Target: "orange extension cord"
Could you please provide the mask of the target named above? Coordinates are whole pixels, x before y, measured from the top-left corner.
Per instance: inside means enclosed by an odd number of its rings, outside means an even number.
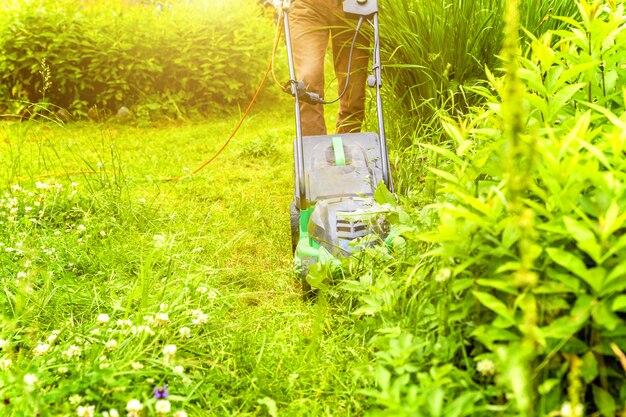
[[[271,71],[275,82],[280,86],[274,74],[273,67],[274,69],[274,59],[278,46],[282,30],[282,26],[280,25],[282,14],[282,10],[279,14],[277,22],[277,28],[275,34],[274,44],[270,61],[262,79],[257,89],[248,106],[229,137],[217,152],[197,168],[189,174],[187,175],[164,179],[167,181],[178,181],[193,176],[212,162],[225,150],[245,120],[264,85],[269,74]]]

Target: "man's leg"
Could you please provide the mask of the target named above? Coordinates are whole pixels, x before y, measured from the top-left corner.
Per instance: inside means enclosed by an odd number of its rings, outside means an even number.
[[[328,21],[328,13],[325,9],[327,0],[298,0],[293,3],[293,7],[289,15],[294,59],[297,78],[305,82],[308,91],[317,93],[323,98],[324,90],[324,61],[329,38]],[[323,135],[327,133],[324,117],[324,113],[322,104],[313,105],[300,102],[302,132],[303,136]]]
[[[349,83],[345,94],[340,101],[340,106],[336,129],[337,133],[344,133],[359,132],[364,118],[366,81],[368,73],[369,52],[368,48],[369,42],[365,32],[367,28],[364,23],[361,28],[353,49]],[[343,90],[345,85],[348,68],[350,50],[357,20],[346,20],[340,5],[335,12],[335,22],[331,31],[334,67],[338,82],[338,90],[340,94]]]

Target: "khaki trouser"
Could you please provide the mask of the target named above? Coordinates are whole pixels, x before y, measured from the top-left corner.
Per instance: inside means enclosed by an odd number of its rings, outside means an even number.
[[[349,58],[350,46],[354,37],[355,19],[346,19],[343,12],[341,0],[294,0],[289,16],[296,76],[307,85],[307,91],[314,92],[324,98],[324,63],[329,38],[331,39],[334,69],[338,82],[338,93],[342,92],[345,85]],[[336,129],[337,133],[359,132],[364,116],[365,92],[369,54],[367,49],[368,41],[364,33],[367,24],[363,24],[353,51],[350,80],[345,94],[341,100]],[[306,136],[327,134],[323,105],[313,105],[300,102],[302,134]],[[328,99],[335,99],[335,95]]]

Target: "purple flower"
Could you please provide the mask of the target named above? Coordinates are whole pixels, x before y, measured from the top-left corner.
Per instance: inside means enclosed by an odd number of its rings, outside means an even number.
[[[168,385],[166,384],[162,387],[155,386],[154,389],[154,398],[157,399],[167,399],[169,394],[167,390]]]

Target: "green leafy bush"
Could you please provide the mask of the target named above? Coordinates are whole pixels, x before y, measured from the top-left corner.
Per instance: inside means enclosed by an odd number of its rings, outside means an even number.
[[[175,2],[171,7],[160,10],[152,6],[120,6],[118,2],[91,2],[87,4],[70,0],[21,2],[0,12],[0,77],[9,93],[0,100],[0,108],[12,112],[21,111],[24,103],[49,102],[83,116],[94,104],[101,112],[114,111],[123,105],[151,111],[168,111],[175,115],[192,109],[205,111],[244,101],[250,98],[260,79],[271,50],[273,31],[269,19],[260,18],[262,12],[257,4],[243,0],[198,2]],[[49,85],[45,85],[43,69],[47,65],[49,69]]]
[[[380,407],[371,415],[486,415],[518,416],[585,415],[616,416],[626,405],[626,370],[620,362],[626,349],[626,145],[626,21],[623,4],[580,1],[578,19],[561,18],[568,26],[531,39],[531,46],[526,56],[515,59],[517,38],[503,50],[507,77],[497,78],[488,72],[489,86],[472,88],[472,92],[485,98],[486,104],[475,108],[459,121],[445,116],[442,121],[450,146],[421,145],[440,156],[441,164],[429,167],[437,190],[436,201],[420,210],[397,210],[395,232],[403,239],[395,238],[390,251],[372,249],[352,264],[354,279],[343,286],[360,301],[355,313],[362,319],[378,355],[374,375],[378,388],[366,391]]]

